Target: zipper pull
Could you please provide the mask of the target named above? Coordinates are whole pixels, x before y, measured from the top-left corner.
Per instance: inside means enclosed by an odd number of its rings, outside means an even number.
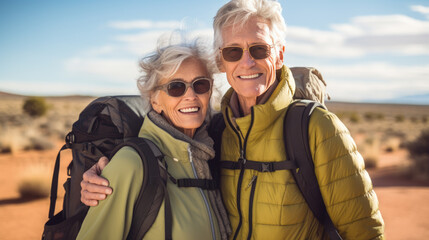
[[[246,162],[246,159],[244,157],[244,152],[242,148],[240,151],[240,156],[238,160],[239,163],[241,159],[243,166]]]
[[[246,185],[246,189],[248,189],[256,179],[257,177],[258,176],[254,175],[247,186]]]

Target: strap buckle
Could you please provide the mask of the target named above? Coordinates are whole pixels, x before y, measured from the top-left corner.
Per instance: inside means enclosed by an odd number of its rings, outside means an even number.
[[[274,171],[272,162],[264,162],[262,163],[261,164],[261,171],[264,172],[272,172]]]
[[[71,148],[72,145],[76,142],[76,138],[73,132],[69,132],[66,136],[65,139],[65,143],[67,147],[67,148]]]

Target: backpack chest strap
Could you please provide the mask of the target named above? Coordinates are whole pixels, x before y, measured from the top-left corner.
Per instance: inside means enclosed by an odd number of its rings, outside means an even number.
[[[200,188],[206,190],[214,190],[218,188],[216,181],[209,179],[177,179],[177,183],[176,183],[178,187],[195,187]]]
[[[297,165],[294,161],[290,161],[270,162],[264,162],[248,160],[240,160],[238,161],[220,161],[220,167],[222,168],[235,170],[240,169],[250,169],[255,170],[261,172],[273,172],[279,170],[286,170],[297,169]]]

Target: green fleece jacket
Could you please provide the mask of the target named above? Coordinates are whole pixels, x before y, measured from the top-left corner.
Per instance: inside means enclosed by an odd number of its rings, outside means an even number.
[[[141,187],[143,178],[143,165],[138,153],[130,147],[124,147],[117,152],[102,172],[102,176],[108,179],[113,192],[106,200],[100,201],[98,206],[90,208],[79,233],[77,239],[126,239],[132,222],[133,208]],[[169,180],[167,186],[171,203],[173,223],[172,235],[175,240],[188,240],[213,239],[213,234],[216,239],[220,239],[219,229],[211,207],[208,201],[207,192],[197,188],[179,188]],[[139,137],[147,138],[156,144],[164,155],[168,168],[169,173],[176,178],[195,178],[189,152],[190,144],[184,141],[175,138],[152,122],[147,116],[140,131]],[[164,239],[164,202],[154,223],[143,239]]]
[[[369,176],[364,167],[364,162],[348,130],[333,113],[320,109],[316,109],[311,117],[309,125],[309,143],[315,167],[315,171],[327,210],[340,234],[345,239],[384,239],[384,224],[379,209],[378,201]],[[322,225],[316,220],[302,196],[289,170],[280,170],[273,172],[259,172],[255,170],[247,169],[242,171],[238,170],[221,169],[221,190],[225,205],[229,214],[232,227],[231,239],[295,239],[326,239]],[[267,101],[263,104],[254,105],[251,110],[251,114],[235,119],[229,105],[233,92],[231,88],[222,101],[222,111],[226,125],[222,136],[221,155],[221,160],[236,161],[241,157],[248,160],[266,162],[273,162],[286,160],[283,138],[283,120],[288,106],[293,100],[295,84],[289,69],[285,67],[277,73],[278,85]]]

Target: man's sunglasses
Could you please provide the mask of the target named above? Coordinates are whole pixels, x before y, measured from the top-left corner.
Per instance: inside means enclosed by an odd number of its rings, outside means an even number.
[[[212,83],[211,79],[207,78],[199,78],[194,80],[190,83],[182,80],[176,79],[169,82],[163,85],[157,87],[154,89],[165,91],[169,96],[174,97],[180,97],[184,95],[189,87],[191,87],[196,94],[204,94],[210,91]]]
[[[221,53],[224,60],[230,62],[234,62],[239,61],[242,57],[245,50],[247,50],[252,58],[256,60],[260,59],[264,59],[270,56],[272,45],[264,44],[254,44],[256,45],[251,45],[247,48],[240,48],[242,47],[235,46],[220,48]]]

